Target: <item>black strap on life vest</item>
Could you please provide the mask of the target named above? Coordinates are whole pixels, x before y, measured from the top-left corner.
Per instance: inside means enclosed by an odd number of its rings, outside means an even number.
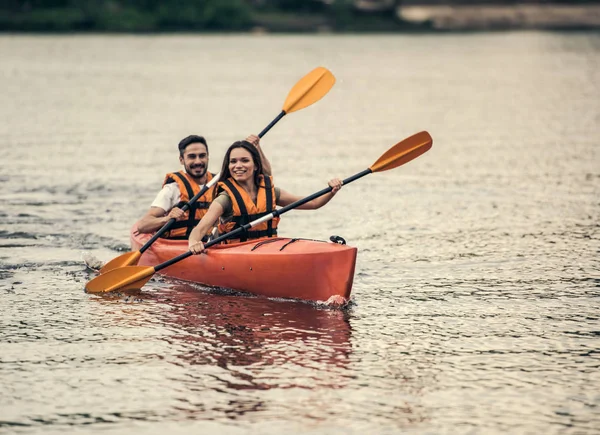
[[[264,176],[265,187],[266,193],[266,207],[267,213],[271,213],[273,210],[272,203],[273,205],[273,191],[270,177]],[[267,237],[273,237],[272,219],[267,222],[268,227],[267,228]]]
[[[223,180],[223,182],[229,189],[235,197],[231,200],[235,200],[240,210],[241,216],[234,216],[231,221],[235,223],[231,231],[243,226],[272,212],[272,195],[270,179],[265,176],[265,185],[267,187],[267,210],[268,211],[256,214],[248,214],[246,206],[237,188],[228,180]],[[268,230],[245,230],[240,236],[240,242],[244,242],[249,239],[267,237],[272,237],[278,234],[276,230],[272,228],[272,222],[268,221]]]
[[[197,201],[189,206],[188,219],[176,222],[170,228],[175,229],[187,227],[186,234],[184,239],[188,239],[193,229],[200,221],[195,218],[197,209],[208,209],[210,205],[210,202],[201,202]],[[187,193],[189,199],[193,198],[195,194],[189,182],[185,176],[178,172],[174,173],[183,183],[186,189]],[[175,205],[175,207],[180,208],[187,203],[181,202]]]
[[[187,239],[198,221],[194,219],[196,215],[197,203],[190,205],[188,213],[188,217],[187,221],[179,221],[185,225],[179,227],[187,226],[185,238]],[[188,198],[192,198],[194,196],[194,192],[186,177],[179,173],[174,173],[183,183],[187,191]],[[177,204],[178,208],[184,205],[186,203],[180,204],[182,205]],[[175,224],[174,226],[171,228],[175,228]]]

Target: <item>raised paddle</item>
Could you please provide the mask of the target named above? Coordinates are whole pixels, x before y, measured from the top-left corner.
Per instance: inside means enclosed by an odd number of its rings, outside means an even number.
[[[188,251],[156,266],[127,266],[112,270],[89,281],[86,285],[86,291],[90,293],[99,293],[117,290],[138,290],[157,272],[192,255],[192,251]],[[386,171],[398,167],[418,157],[430,149],[432,145],[432,139],[428,132],[420,132],[396,144],[380,157],[375,163],[365,170],[343,180],[344,185],[371,173]],[[286,206],[276,210],[271,213],[204,244],[206,248],[219,243],[224,240],[238,235],[259,224],[270,220],[331,191],[331,186]]]
[[[298,81],[290,91],[284,103],[283,108],[279,115],[263,130],[259,133],[258,137],[261,138],[282,118],[287,114],[307,107],[315,103],[328,93],[335,83],[335,78],[331,72],[323,67],[317,67]],[[137,264],[142,254],[161,236],[176,222],[176,218],[172,218],[160,228],[153,237],[146,242],[138,251],[131,251],[121,255],[108,262],[100,269],[99,273],[102,274],[119,267],[129,266]],[[185,213],[207,190],[217,183],[220,177],[220,173],[218,173],[195,195],[181,208]]]

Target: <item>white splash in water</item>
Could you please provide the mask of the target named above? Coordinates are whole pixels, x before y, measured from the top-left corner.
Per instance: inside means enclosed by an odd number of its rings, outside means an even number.
[[[93,255],[90,252],[86,251],[82,251],[82,258],[87,267],[93,270],[97,271],[101,269],[101,268],[104,264],[104,262]]]

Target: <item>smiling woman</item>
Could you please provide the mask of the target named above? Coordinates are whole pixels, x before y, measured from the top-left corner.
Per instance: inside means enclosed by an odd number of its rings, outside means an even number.
[[[275,210],[277,205],[286,206],[302,198],[274,186],[272,178],[265,173],[260,155],[254,146],[246,140],[234,142],[227,151],[224,158],[221,170],[222,177],[216,188],[215,198],[204,217],[191,233],[189,239],[189,248],[195,255],[204,251],[204,245],[201,239],[218,221],[218,234],[224,234],[236,230],[251,222],[268,215]],[[276,217],[270,220],[263,222],[240,234],[239,238],[226,240],[225,243],[242,242],[251,239],[277,236],[277,225],[280,219]],[[327,204],[341,188],[342,184],[339,179],[331,179],[329,183],[331,192],[300,205],[297,209],[317,209]]]

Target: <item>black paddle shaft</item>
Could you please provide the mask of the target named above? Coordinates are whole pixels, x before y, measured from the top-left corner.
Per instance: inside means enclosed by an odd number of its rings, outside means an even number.
[[[286,115],[286,113],[283,109],[278,116],[264,129],[258,135],[259,138],[261,138],[278,122],[282,117]]]
[[[274,211],[269,215],[270,217],[268,221],[289,211],[328,193],[332,191],[332,187],[328,187],[309,196]],[[223,241],[229,238],[232,238],[246,231],[256,225],[256,221],[253,221],[238,228],[232,231],[222,235],[208,242],[204,246],[207,248]],[[190,250],[184,253],[154,267],[155,273],[194,254]],[[344,185],[348,184],[366,175],[370,174],[373,171],[369,168],[343,180],[342,183]]]

